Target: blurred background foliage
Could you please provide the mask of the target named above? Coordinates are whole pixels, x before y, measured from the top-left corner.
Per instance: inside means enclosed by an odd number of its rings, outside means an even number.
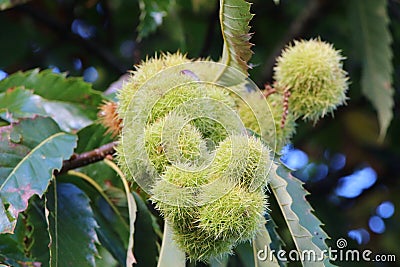
[[[364,59],[354,25],[354,19],[356,12],[353,1],[303,0],[296,1],[282,0],[277,6],[273,1],[253,0],[252,11],[256,15],[251,23],[253,35],[252,39],[254,55],[251,60],[250,76],[261,88],[272,81],[272,70],[275,58],[281,49],[293,39],[319,37],[323,40],[330,42],[346,56],[345,67],[351,78],[348,104],[336,110],[334,118],[328,116],[315,125],[308,123],[300,123],[292,146],[287,146],[283,161],[297,169],[295,175],[305,182],[305,186],[311,193],[309,199],[318,217],[326,224],[325,229],[331,237],[330,245],[334,248],[337,238],[346,238],[351,248],[370,249],[375,253],[395,254],[400,261],[399,241],[400,235],[400,100],[400,0],[387,0],[387,10],[390,21],[389,28],[392,36],[394,101],[393,118],[383,141],[378,141],[379,127],[376,111],[361,91],[361,76]],[[174,52],[178,50],[188,54],[190,58],[209,57],[217,61],[222,52],[222,41],[218,19],[218,0],[158,0],[112,0],[34,0],[0,12],[0,79],[17,71],[35,68],[51,69],[55,72],[66,72],[71,76],[81,76],[99,91],[105,91],[118,79],[142,60],[162,52]],[[25,1],[0,1],[2,10],[12,4]],[[286,228],[280,227],[280,231],[283,237],[289,238]],[[376,45],[381,41],[377,38]]]

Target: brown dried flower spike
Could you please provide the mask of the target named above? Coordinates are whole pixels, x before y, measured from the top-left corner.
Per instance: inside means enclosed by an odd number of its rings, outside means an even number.
[[[106,101],[100,106],[100,110],[98,113],[99,120],[102,125],[107,129],[106,134],[110,133],[113,137],[117,136],[120,132],[122,128],[122,120],[118,117],[117,110],[117,103],[110,101]]]

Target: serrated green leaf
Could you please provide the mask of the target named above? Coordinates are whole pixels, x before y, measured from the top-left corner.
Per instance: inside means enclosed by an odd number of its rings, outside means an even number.
[[[294,242],[299,253],[303,251],[314,251],[318,260],[323,254],[324,250],[329,251],[325,241],[328,237],[324,231],[321,228],[322,223],[316,217],[312,212],[312,208],[306,199],[307,192],[303,187],[301,182],[290,174],[289,170],[282,165],[278,165],[275,170],[272,170],[271,175],[270,187],[280,207]],[[308,261],[307,258],[302,258],[303,265],[312,266],[333,266],[329,261],[325,254],[325,261]]]
[[[82,129],[77,133],[78,137],[78,144],[76,149],[76,153],[81,153],[89,151],[97,148],[105,144],[112,142],[113,140],[110,134],[106,134],[107,129],[103,126],[100,124],[92,124]]]
[[[122,190],[117,188],[114,189],[119,191],[119,196],[112,196],[108,194],[104,190],[98,183],[97,178],[105,175],[104,179],[107,179],[107,172],[102,171],[102,169],[94,176],[89,176],[76,171],[70,171],[65,175],[58,177],[58,181],[71,183],[78,187],[89,197],[94,216],[99,226],[96,230],[99,240],[103,247],[107,249],[111,254],[119,263],[123,267],[126,262],[126,251],[128,246],[129,226],[126,218],[119,207],[118,207],[116,202],[121,202],[111,197],[120,197],[124,195]],[[113,173],[115,172],[103,163],[103,165]],[[98,162],[98,163],[87,166],[85,168],[93,165],[97,165],[103,162]],[[126,209],[126,204],[124,208]]]
[[[278,227],[273,219],[270,215],[271,214],[266,214],[265,217],[267,221],[266,226],[266,228],[271,238],[271,241],[270,248],[276,251],[280,250],[285,244],[284,242],[276,230]]]
[[[263,266],[287,266],[282,262],[278,262],[275,255],[281,249],[280,245],[282,242],[276,232],[274,228],[274,224],[271,218],[267,215],[267,219],[266,226],[262,226],[257,233],[252,243],[253,244],[245,243],[240,244],[234,248],[235,253],[237,254],[241,262],[244,267]],[[273,231],[271,236],[270,228],[272,227]]]
[[[79,105],[71,103],[52,100],[47,100],[37,95],[33,94],[32,90],[27,90],[21,87],[20,87],[0,93],[0,118],[9,122],[15,122],[19,119],[24,118],[31,118],[36,115],[52,117],[58,124],[63,131],[70,132],[78,130],[92,123],[92,120],[86,115],[86,111]]]
[[[0,199],[0,223],[1,229],[11,229],[14,227],[13,224],[13,219],[9,214],[3,207],[4,207],[4,204],[1,198]]]
[[[250,12],[250,8],[251,4],[244,0],[220,0],[220,15],[219,13],[222,34],[224,42],[221,63],[227,66],[232,67],[238,70],[246,76],[248,76],[248,62],[252,55],[251,47],[252,45],[249,41],[251,37],[249,23],[253,16]],[[218,80],[228,70],[225,67],[219,75]]]
[[[138,209],[137,214],[137,218],[135,223],[135,227],[136,231],[134,237],[134,243],[137,244],[134,248],[134,254],[137,260],[137,264],[135,266],[139,267],[156,266],[157,264],[158,249],[157,248],[157,236],[153,228],[153,216],[140,196],[136,192],[132,192]]]
[[[33,119],[28,119],[6,126],[0,128],[0,148],[2,152],[0,159],[0,197],[3,203],[0,208],[4,210],[0,213],[7,214],[8,223],[0,224],[0,233],[13,232],[18,214],[26,209],[28,205],[28,200],[35,194],[42,196],[47,188],[55,169],[61,169],[63,160],[67,159],[71,156],[76,145],[76,136],[61,132],[58,126],[52,119],[48,118],[37,117]]]
[[[95,262],[96,267],[116,267],[120,266],[119,264],[106,248],[105,248],[101,246],[99,247],[98,248],[98,252],[99,256],[95,258],[96,262],[96,264]]]
[[[20,87],[12,90],[9,90],[3,93],[0,93],[0,118],[11,123],[16,121],[21,118],[31,118],[37,115],[43,116],[47,115],[42,105],[42,99],[38,96],[33,94],[32,91],[26,90]]]
[[[73,184],[67,183],[53,183],[46,195],[46,206],[49,212],[48,220],[49,222],[49,230],[51,239],[50,248],[50,266],[56,267],[61,266],[65,267],[70,266],[78,266],[82,267],[95,265],[95,257],[97,254],[96,243],[98,243],[98,238],[96,232],[98,226],[94,218],[93,212],[90,206],[90,201],[86,194]]]
[[[224,259],[216,259],[214,258],[210,259],[210,267],[228,267],[229,258],[227,257],[222,258]]]
[[[353,24],[355,39],[357,46],[357,50],[361,50],[361,57],[363,66],[361,82],[363,94],[369,99],[377,111],[380,128],[380,140],[383,140],[393,116],[394,99],[393,101],[394,92],[392,85],[392,76],[393,72],[391,43],[392,39],[389,29],[389,17],[387,13],[387,0],[356,0],[350,2],[351,15],[353,19]]]
[[[181,250],[179,248],[173,238],[173,233],[172,229],[169,225],[168,221],[165,221],[164,232],[162,243],[161,250],[157,267],[168,267],[172,266],[177,267],[185,267],[185,253]]]
[[[0,237],[0,254],[9,258],[12,258],[16,260],[25,259],[26,257],[25,252],[24,239],[27,232],[24,225],[23,220],[26,218],[20,212],[19,216],[18,221],[15,228],[14,233],[10,234],[11,233],[1,234]]]
[[[136,203],[134,198],[130,192],[130,188],[127,181],[125,176],[119,168],[115,163],[104,158],[104,162],[109,166],[118,174],[121,179],[125,191],[125,195],[128,209],[129,217],[129,241],[127,251],[126,262],[126,266],[131,266],[137,262],[134,256],[133,251],[134,241],[135,225],[137,208]]]
[[[241,243],[237,245],[234,249],[234,251],[238,258],[239,259],[238,266],[249,267],[254,267],[255,263],[254,262],[254,254],[252,246],[249,242],[244,242],[246,243]]]
[[[26,217],[26,224],[29,230],[28,236],[29,242],[29,247],[26,249],[29,253],[36,261],[41,262],[41,267],[45,267],[49,266],[50,254],[49,249],[50,239],[47,222],[45,214],[45,206],[44,199],[40,199],[40,198],[36,196],[30,199],[28,209],[24,213]]]
[[[30,257],[28,250],[27,244],[29,241],[29,232],[25,223],[26,216],[21,213],[19,215],[18,221],[13,234],[0,234],[0,263],[4,263],[14,267],[40,266],[40,262],[37,261]]]
[[[0,0],[0,10],[3,10],[11,8],[17,5],[23,4],[29,1],[30,0]]]
[[[138,41],[146,37],[153,32],[163,23],[163,19],[168,13],[170,9],[175,2],[174,0],[139,0],[139,6],[141,11],[140,18],[140,23],[138,27]]]
[[[82,78],[72,77],[67,78],[65,74],[60,74],[54,73],[50,70],[46,70],[39,72],[39,69],[34,69],[24,72],[17,72],[0,81],[0,92],[4,92],[10,88],[21,87],[28,89],[32,89],[36,95],[38,95],[47,100],[54,101],[62,102],[64,106],[61,105],[60,110],[55,109],[54,105],[49,104],[46,111],[51,114],[67,111],[73,115],[77,110],[84,113],[89,119],[93,120],[97,119],[97,112],[98,107],[104,99],[100,92],[98,92],[92,89],[91,84],[84,82]],[[72,110],[71,105],[75,107],[75,110]]]
[[[273,219],[270,215],[271,214],[266,214],[265,217],[267,221],[266,224],[266,228],[271,239],[271,244],[270,242],[269,247],[270,249],[275,251],[276,252],[283,249],[283,246],[285,246],[285,244],[284,242],[276,230],[278,227]],[[286,263],[283,262],[278,260],[279,266],[286,266]]]
[[[253,253],[255,265],[255,267],[267,267],[271,266],[278,267],[280,266],[275,256],[272,252],[270,245],[272,242],[270,235],[265,226],[263,225],[257,233],[253,241]]]

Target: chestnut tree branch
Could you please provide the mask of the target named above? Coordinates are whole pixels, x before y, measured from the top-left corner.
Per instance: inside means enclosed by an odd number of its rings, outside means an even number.
[[[115,152],[115,147],[117,143],[116,141],[113,142],[109,143],[99,147],[91,151],[89,151],[79,154],[73,154],[73,155],[70,159],[66,160],[63,161],[63,165],[61,170],[55,172],[55,176],[66,172],[70,170],[85,166],[102,160],[108,156],[113,155],[116,151]]]

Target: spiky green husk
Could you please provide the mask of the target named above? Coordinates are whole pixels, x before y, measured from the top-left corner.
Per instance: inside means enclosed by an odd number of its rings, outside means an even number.
[[[162,173],[169,164],[174,163],[186,163],[197,164],[205,158],[207,154],[206,142],[202,138],[201,133],[192,125],[187,123],[186,119],[173,113],[172,113],[147,126],[145,130],[145,148],[148,156],[158,173]],[[177,139],[170,133],[177,133]]]
[[[266,100],[259,92],[250,92],[244,101],[238,101],[238,112],[245,126],[257,133],[262,135],[263,139],[272,147],[276,144],[276,151],[280,151],[284,145],[288,143],[296,131],[296,124],[294,115],[289,111],[284,123],[284,127],[281,127],[282,117],[284,116],[283,99],[284,99],[283,95],[277,93],[269,95]],[[271,113],[267,110],[265,110],[266,102],[268,103]]]
[[[125,118],[124,117],[124,113],[128,110],[132,97],[144,83],[150,79],[155,75],[161,71],[171,67],[190,62],[190,60],[186,58],[186,56],[178,52],[174,54],[161,54],[160,56],[149,59],[147,59],[140,64],[135,66],[136,70],[131,72],[131,75],[129,79],[123,86],[121,90],[119,91],[117,96],[119,101],[118,112],[121,119]]]
[[[242,135],[234,135],[229,137],[220,143],[216,150],[214,161],[212,163],[210,169],[212,180],[216,179],[220,179],[221,175],[236,183],[238,183],[248,188],[254,189],[266,185],[268,178],[268,173],[271,161],[271,151],[258,139],[254,137]]]
[[[195,171],[189,166],[180,166],[180,168],[170,165],[161,180],[157,181],[153,189],[153,200],[156,204],[156,207],[164,217],[171,224],[174,234],[174,238],[180,248],[185,251],[191,260],[206,261],[211,257],[220,256],[227,253],[231,253],[235,240],[217,238],[203,231],[198,226],[200,220],[199,216],[200,206],[196,205],[198,195],[200,190],[199,186],[207,184],[209,180],[207,168],[203,171]],[[193,190],[185,191],[181,189],[188,189],[193,187]],[[168,202],[164,201],[160,201],[160,199],[168,200]]]
[[[182,187],[189,186],[197,186],[197,190],[179,196],[179,199],[184,198],[196,202],[206,202],[202,205],[189,207],[177,206],[158,202],[157,207],[167,220],[171,221],[174,230],[176,242],[188,255],[191,260],[206,261],[212,257],[221,257],[232,253],[232,248],[240,242],[249,241],[264,222],[264,213],[266,212],[267,202],[261,187],[266,184],[270,155],[270,151],[256,138],[247,136],[235,135],[223,140],[216,150],[215,158],[210,168],[200,173],[183,173],[173,168],[169,168],[164,176],[166,180]],[[177,197],[179,193],[171,193],[167,185],[157,186],[163,194],[171,194]],[[206,184],[208,187],[200,187]]]
[[[161,96],[159,98],[153,107],[150,114],[148,120],[150,123],[158,119],[163,117],[167,114],[175,109],[180,105],[188,101],[198,98],[197,84],[193,83],[188,83],[190,84],[179,85],[176,87],[171,89]],[[183,115],[188,115],[187,113]]]
[[[178,166],[169,166],[161,179],[156,182],[152,190],[153,200],[156,204],[156,208],[160,210],[161,214],[173,225],[175,229],[188,229],[193,227],[193,222],[197,220],[198,214],[197,197],[198,189],[197,187],[207,184],[208,180],[208,175],[207,170],[196,170],[193,166],[185,165]]]
[[[233,147],[226,141],[222,141],[234,132],[225,129],[236,129],[243,134],[243,130],[231,116],[238,116],[233,112],[237,105],[227,91],[212,84],[197,83],[196,73],[187,75],[179,68],[166,68],[189,62],[183,55],[177,55],[165,55],[145,62],[137,69],[118,95],[120,102],[118,110],[120,118],[125,122],[123,140],[117,148],[121,169],[128,174],[132,171],[134,175],[144,174],[153,177],[155,171],[161,174],[161,179],[157,179],[151,189],[152,199],[160,212],[171,224],[176,242],[188,255],[189,259],[206,261],[210,258],[232,253],[232,249],[237,243],[250,239],[263,222],[263,215],[266,209],[266,201],[260,187],[266,184],[270,157],[269,150],[254,138],[233,135]],[[203,138],[209,138],[215,143],[222,142],[216,151],[215,166],[198,171],[199,166],[209,163],[209,155]],[[217,218],[218,214],[207,213],[207,209],[212,209],[222,214],[222,220]],[[226,214],[236,214],[224,225]],[[144,123],[143,127],[128,129],[129,125],[140,125]],[[143,158],[143,152],[149,157],[150,164]],[[158,72],[160,79],[152,79]],[[209,227],[211,231],[204,231],[204,227]],[[179,132],[177,136],[167,134]],[[144,130],[144,135],[140,135],[140,130]],[[230,154],[233,162],[229,164]],[[234,216],[239,221],[233,222]]]
[[[203,114],[210,117],[219,114],[220,117],[227,118],[234,113],[236,106],[234,99],[230,96],[228,91],[214,85],[210,84],[201,85],[202,97],[212,99],[213,101],[213,105],[209,105],[208,106],[206,102],[204,107],[199,107],[206,112]],[[204,117],[193,120],[193,124],[198,128],[203,135],[204,138],[208,138],[217,143],[225,139],[228,135],[228,133],[224,127],[228,122],[221,120],[218,121],[210,119],[206,117]],[[220,115],[226,113],[228,109],[231,110],[231,114]]]
[[[178,67],[175,72],[173,68],[167,79],[152,80],[151,85],[145,89],[153,90],[147,94],[145,92],[142,99],[142,93],[134,100],[141,102],[144,107],[153,107],[147,114],[147,127],[152,123],[162,118],[186,102],[200,98],[209,98],[219,101],[232,108],[234,107],[234,102],[227,92],[213,85],[207,85],[196,83],[190,75],[183,75]],[[168,68],[191,62],[186,57],[181,54],[177,53],[175,54],[164,54],[157,58],[149,59],[138,66],[128,81],[119,92],[118,116],[122,121],[123,125],[126,121],[136,120],[137,113],[133,112],[127,113],[132,100],[135,94],[139,89],[155,75]],[[130,177],[131,171],[136,174],[141,165],[135,162],[127,162],[124,153],[142,153],[135,148],[135,142],[145,142],[140,140],[136,140],[138,136],[130,136],[129,131],[126,131],[124,141],[124,149],[121,141],[116,148],[117,152],[117,160],[122,170]],[[211,138],[215,143],[226,137],[226,130],[218,123],[205,118],[199,118],[191,121],[192,125],[198,126],[204,138]],[[153,138],[157,139],[157,135],[151,134],[152,128],[146,128],[151,131],[147,136],[152,144],[147,147],[147,151],[152,153],[157,171],[159,172],[163,170],[162,166],[165,161],[165,153],[159,153],[160,147],[155,145],[157,143],[151,141]],[[189,110],[181,115],[191,118],[191,111]],[[192,139],[187,135],[189,141],[197,139],[197,132]],[[210,107],[201,107],[202,110],[210,110]],[[218,110],[211,110],[212,112],[218,113]],[[133,161],[136,157],[130,157]],[[171,87],[169,90],[162,89]],[[208,115],[203,112],[202,115]],[[192,152],[196,153],[197,149]]]
[[[336,107],[345,103],[346,98],[345,94],[348,88],[347,73],[343,70],[342,61],[344,58],[339,51],[334,49],[332,45],[318,39],[306,41],[295,41],[293,45],[288,46],[277,60],[274,70],[274,78],[276,82],[275,88],[279,89],[282,92],[287,89],[290,91],[289,108],[297,117],[310,120],[315,121],[336,109]]]
[[[240,242],[249,241],[264,222],[264,216],[267,206],[267,201],[260,186],[252,192],[242,183],[238,183],[226,178],[223,170],[217,173],[217,169],[207,168],[197,172],[192,166],[169,166],[161,179],[157,181],[153,189],[153,200],[161,214],[170,222],[174,232],[174,238],[181,249],[185,251],[191,260],[206,261],[213,257],[221,257],[232,253],[232,248]],[[206,204],[196,205],[200,202]]]
[[[260,188],[254,192],[250,192],[241,186],[236,185],[226,194],[222,197],[211,203],[200,207],[199,214],[199,222],[198,227],[203,231],[207,233],[212,237],[216,239],[242,241],[248,241],[253,237],[259,228],[264,222],[264,214],[266,210],[267,202],[264,194]]]
[[[230,239],[226,239],[216,238],[210,235],[198,228],[196,224],[192,224],[192,228],[183,229],[179,229],[173,228],[175,236],[175,240],[179,247],[181,247],[187,254],[189,260],[194,261],[198,261],[207,262],[211,258],[222,258],[233,253],[233,248],[236,244],[235,240]]]
[[[136,66],[136,70],[132,71],[128,81],[124,83],[122,89],[118,91],[117,97],[118,101],[117,111],[119,120],[122,120],[122,125],[125,122],[128,109],[133,97],[140,87],[148,81],[155,75],[161,71],[171,67],[190,62],[190,60],[180,53],[171,54],[167,53],[147,60]],[[128,179],[134,179],[131,176],[131,170],[132,166],[137,166],[134,162],[128,163],[124,154],[128,151],[130,152],[135,151],[134,146],[135,146],[134,141],[137,136],[133,136],[130,138],[124,138],[127,140],[132,139],[131,145],[125,144],[126,148],[122,147],[122,141],[116,147],[116,159],[121,169],[126,175]]]
[[[173,110],[190,118],[196,115],[205,117],[194,118],[191,123],[201,132],[204,138],[208,138],[216,142],[218,142],[226,138],[227,134],[222,124],[214,120],[206,118],[216,114],[220,114],[223,110],[222,106],[226,107],[234,112],[235,104],[231,96],[224,90],[211,84],[185,83],[184,85],[180,85],[170,90],[158,100],[156,104],[153,107],[149,119],[150,122],[162,117]],[[199,114],[195,114],[196,110]]]

